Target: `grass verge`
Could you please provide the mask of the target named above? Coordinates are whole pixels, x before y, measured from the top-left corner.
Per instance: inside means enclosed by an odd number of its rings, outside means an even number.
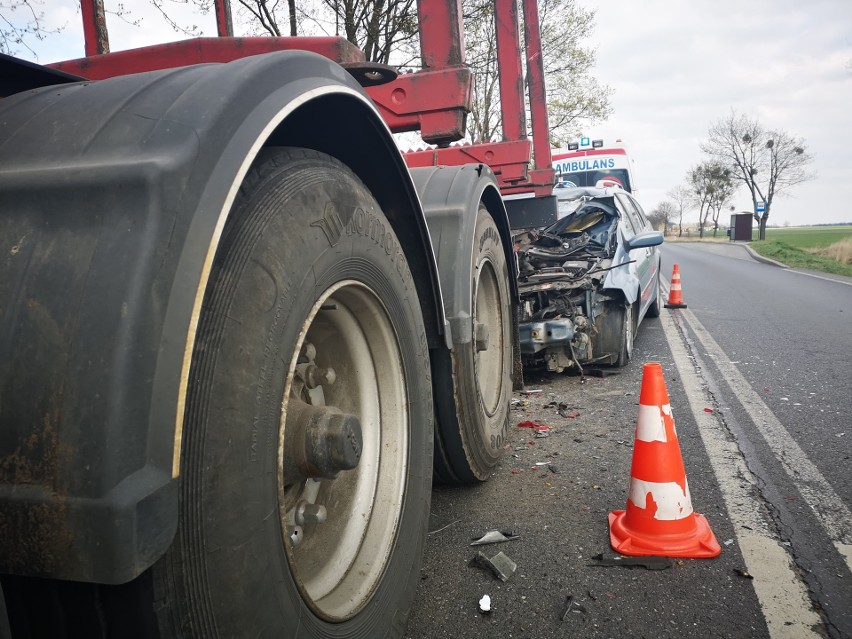
[[[793,246],[782,240],[773,240],[751,242],[750,246],[754,251],[764,256],[782,263],[790,267],[807,269],[852,277],[852,265],[841,263],[833,259],[809,252],[800,248]]]

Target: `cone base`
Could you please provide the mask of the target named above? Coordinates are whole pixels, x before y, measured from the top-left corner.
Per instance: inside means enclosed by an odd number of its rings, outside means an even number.
[[[687,305],[685,304],[666,303],[664,306],[666,308],[673,308],[677,309],[678,308],[687,308]]]
[[[616,551],[627,556],[655,556],[697,558],[710,558],[718,556],[722,551],[705,517],[694,513],[695,530],[685,533],[662,533],[651,535],[638,533],[629,529],[625,521],[626,510],[619,510],[610,512],[608,517],[611,547]],[[661,521],[659,526],[664,527],[666,523]]]

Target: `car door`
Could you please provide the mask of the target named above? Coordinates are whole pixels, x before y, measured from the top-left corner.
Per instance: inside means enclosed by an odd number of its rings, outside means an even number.
[[[630,259],[635,261],[636,275],[640,283],[639,298],[640,302],[638,319],[644,315],[653,297],[653,285],[656,280],[658,259],[656,246],[647,248],[638,248],[630,251]],[[631,196],[626,193],[618,193],[617,197],[623,210],[626,214],[634,235],[646,231],[651,230],[651,226],[637,201]]]

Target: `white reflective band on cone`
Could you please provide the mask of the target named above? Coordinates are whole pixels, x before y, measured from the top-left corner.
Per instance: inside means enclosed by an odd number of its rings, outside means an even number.
[[[651,493],[658,508],[653,519],[662,520],[678,520],[690,516],[693,512],[688,484],[685,493],[678,484],[674,482],[659,483],[639,480],[635,478],[631,478],[628,498],[636,507],[644,509],[646,502],[646,494]]]
[[[636,428],[636,441],[652,442],[654,441],[667,442],[667,435],[663,415],[673,416],[669,403],[663,406],[649,406],[640,404]]]

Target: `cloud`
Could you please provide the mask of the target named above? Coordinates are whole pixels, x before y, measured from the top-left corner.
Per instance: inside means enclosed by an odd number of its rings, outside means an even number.
[[[775,201],[771,222],[814,223],[852,220],[852,203],[852,120],[848,106],[852,101],[852,3],[821,0],[804,5],[790,0],[734,0],[681,2],[612,0],[594,5],[588,0],[586,5],[597,10],[597,25],[591,40],[599,53],[595,72],[600,81],[614,87],[614,113],[608,122],[588,132],[595,137],[622,138],[633,156],[640,199],[648,210],[665,198],[665,192],[682,181],[687,169],[702,159],[699,147],[712,121],[726,116],[732,108],[756,117],[768,128],[779,128],[804,139],[814,157],[817,180],[797,187],[791,197]],[[743,192],[733,201],[738,210],[750,208],[749,196]]]

